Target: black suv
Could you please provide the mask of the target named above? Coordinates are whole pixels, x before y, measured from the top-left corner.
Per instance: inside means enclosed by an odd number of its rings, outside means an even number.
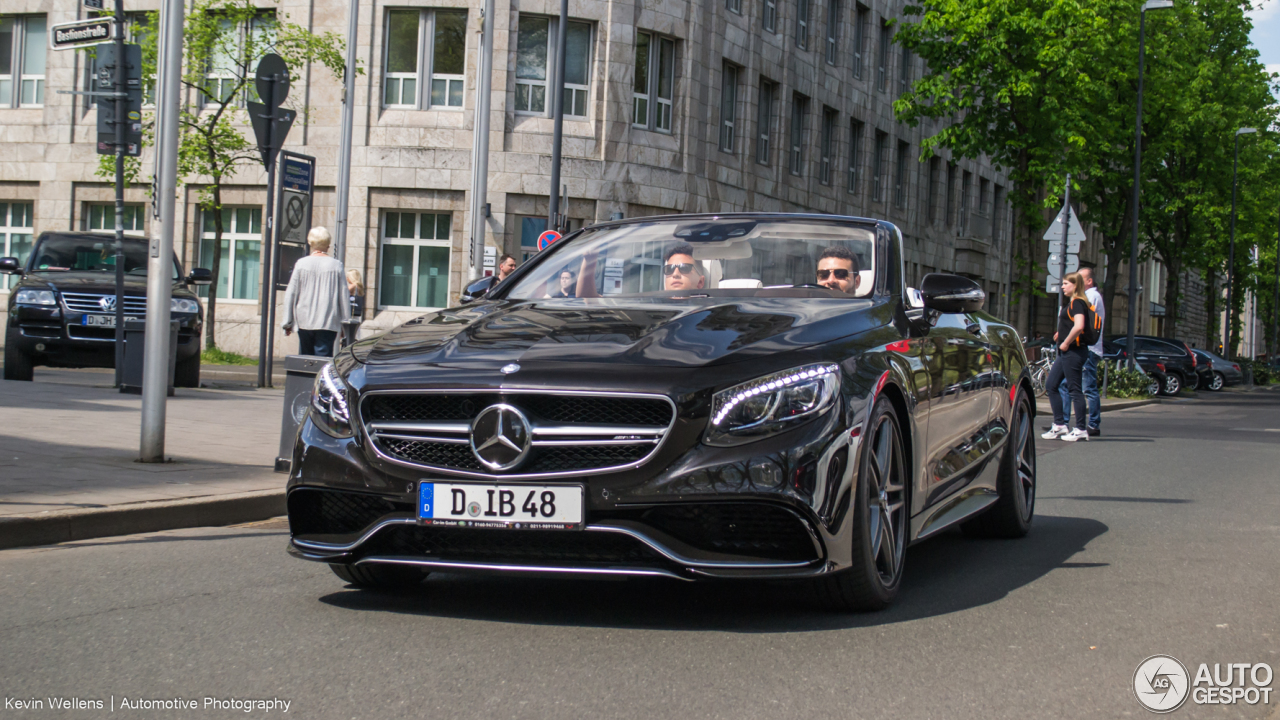
[[[1135,335],[1136,353],[1135,358],[1143,365],[1159,363],[1164,366],[1166,377],[1164,392],[1168,395],[1176,395],[1184,388],[1195,389],[1199,383],[1196,357],[1185,343],[1179,340],[1151,336]],[[1116,336],[1107,341],[1123,349],[1126,348],[1128,336]]]
[[[115,252],[113,236],[93,233],[47,232],[40,234],[24,265],[15,257],[0,258],[0,272],[21,277],[10,290],[4,352],[4,379],[32,381],[34,366],[67,367],[114,367]],[[194,269],[185,277],[175,256],[173,265],[172,318],[179,322],[179,330],[174,385],[181,387],[199,386],[202,307],[190,285],[209,285],[212,273],[205,269]],[[145,319],[148,241],[128,238],[124,242],[124,311],[126,321]]]

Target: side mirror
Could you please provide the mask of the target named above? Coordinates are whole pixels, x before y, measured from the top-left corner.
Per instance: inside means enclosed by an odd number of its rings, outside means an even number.
[[[460,302],[463,304],[474,302],[486,296],[498,281],[497,275],[484,277],[478,280],[465,288],[460,297]]]
[[[980,311],[985,301],[985,293],[977,283],[967,278],[957,275],[938,273],[929,273],[922,281],[921,294],[925,308],[942,313],[964,313]]]
[[[13,257],[4,257],[0,259],[0,273],[22,275],[23,271],[17,258]]]
[[[213,278],[212,273],[209,269],[199,268],[193,268],[185,280],[187,284],[206,286],[211,285]]]

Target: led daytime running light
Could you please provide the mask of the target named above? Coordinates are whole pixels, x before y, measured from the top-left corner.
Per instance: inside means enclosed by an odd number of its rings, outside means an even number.
[[[753,386],[744,388],[728,399],[713,417],[713,424],[719,426],[737,405],[750,398],[763,393],[767,393],[819,377],[826,374],[835,374],[838,368],[834,365],[819,365],[803,368],[764,380]]]
[[[330,363],[323,368],[320,374],[321,380],[330,396],[328,400],[329,412],[337,419],[345,423],[349,421],[348,408],[344,393],[339,383],[334,366]]]

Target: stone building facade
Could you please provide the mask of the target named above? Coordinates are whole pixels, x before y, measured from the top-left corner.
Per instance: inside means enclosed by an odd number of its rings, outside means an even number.
[[[572,228],[620,216],[751,210],[834,213],[886,218],[902,227],[909,283],[937,270],[963,273],[983,283],[993,314],[1007,316],[1011,224],[1006,177],[983,160],[920,159],[921,141],[938,128],[896,123],[891,104],[922,70],[921,62],[893,43],[894,22],[902,20],[903,0],[571,0],[567,57],[558,59],[554,42],[558,1],[496,0],[486,243],[497,251],[525,257],[545,224],[550,188],[551,117],[548,87],[557,62],[565,62],[567,88],[562,171]],[[346,266],[363,271],[367,285],[366,332],[393,326],[428,309],[453,304],[467,277],[474,114],[481,0],[394,0],[360,4],[357,49],[363,72],[357,80]],[[4,13],[11,37],[11,93],[0,98],[0,203],[10,210],[0,228],[5,254],[21,254],[24,238],[46,230],[113,228],[112,188],[94,173],[96,110],[82,98],[57,91],[86,89],[86,53],[34,51],[49,26],[85,16],[76,0],[6,0]],[[244,165],[223,197],[230,235],[225,239],[217,316],[220,347],[256,355],[265,176],[260,165]],[[333,227],[342,88],[339,81],[317,64],[295,70],[289,105],[302,110],[285,147],[317,158],[316,224]],[[202,178],[185,178],[180,200],[182,231],[176,245],[185,267],[202,266],[212,257],[211,216],[197,205]],[[338,0],[261,0],[262,9],[319,32],[345,33],[347,4]],[[143,187],[127,190],[129,229],[142,236],[152,232],[151,204]],[[293,352],[296,341],[277,333],[277,355]],[[159,0],[137,0],[128,11],[156,10]],[[154,162],[148,149],[140,159],[146,175]],[[22,94],[38,80],[43,95]]]

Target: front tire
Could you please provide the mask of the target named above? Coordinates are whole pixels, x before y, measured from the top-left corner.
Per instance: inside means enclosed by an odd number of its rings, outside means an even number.
[[[904,565],[907,534],[909,485],[898,418],[889,399],[880,397],[873,408],[869,422],[853,497],[852,568],[821,579],[818,584],[819,597],[826,606],[837,611],[874,611],[884,609],[892,603],[898,594]]]
[[[1019,538],[1028,534],[1033,517],[1037,484],[1035,438],[1029,399],[1020,389],[1016,397],[1008,443],[1002,457],[997,480],[998,500],[985,512],[961,525],[962,531],[970,537],[997,538]]]
[[[184,360],[180,360],[175,363],[174,382],[174,387],[191,388],[198,388],[200,385],[200,367],[201,359],[198,353]]]
[[[329,564],[331,571],[341,579],[352,585],[363,588],[403,588],[415,586],[427,577],[428,572],[411,566],[383,565],[369,565],[365,566],[334,564]]]
[[[1182,386],[1181,377],[1176,373],[1171,372],[1167,374],[1162,390],[1162,393],[1167,396],[1176,396],[1181,392]]]
[[[16,328],[10,327],[6,329],[6,342],[4,350],[4,366],[3,375],[5,380],[33,381],[34,362],[32,357],[23,352],[18,346],[18,333]]]

